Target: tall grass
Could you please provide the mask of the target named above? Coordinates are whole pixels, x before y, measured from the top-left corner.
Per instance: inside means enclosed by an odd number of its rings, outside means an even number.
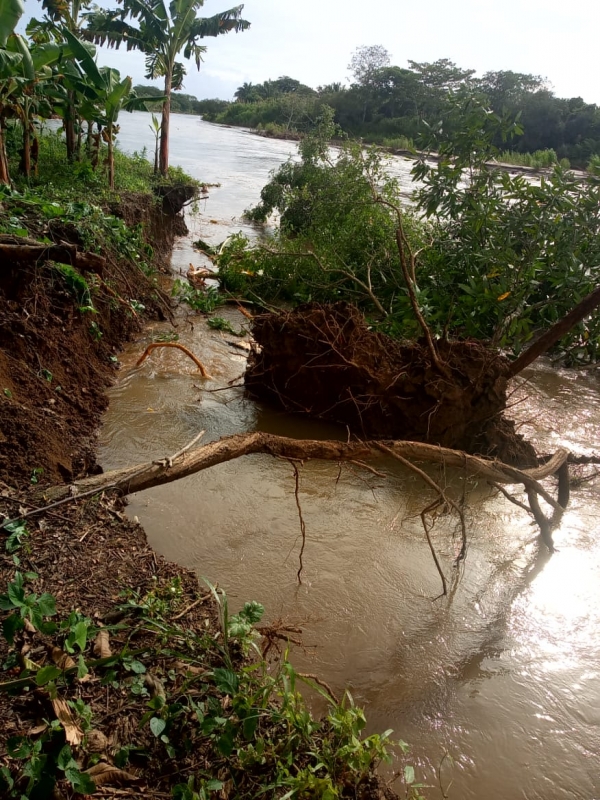
[[[555,149],[544,149],[538,150],[533,153],[520,153],[512,151],[504,151],[500,153],[497,160],[502,163],[511,164],[517,166],[522,166],[539,169],[550,168],[559,164],[563,167],[570,168],[570,163],[568,159],[564,158],[559,160]]]

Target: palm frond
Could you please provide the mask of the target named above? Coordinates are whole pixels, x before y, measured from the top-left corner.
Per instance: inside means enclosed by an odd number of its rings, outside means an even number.
[[[240,5],[226,11],[207,18],[197,18],[190,29],[190,38],[198,38],[213,37],[233,31],[238,32],[246,30],[250,27],[250,23],[240,17],[244,6]]]

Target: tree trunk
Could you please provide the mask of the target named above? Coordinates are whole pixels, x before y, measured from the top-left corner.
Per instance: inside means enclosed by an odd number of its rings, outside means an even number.
[[[86,150],[87,159],[91,160],[92,156],[93,132],[93,122],[88,120],[87,125]]]
[[[23,120],[23,148],[21,165],[23,174],[29,179],[31,175],[31,141],[30,128],[28,120]]]
[[[5,133],[3,125],[0,122],[0,184],[11,185],[5,143]]]
[[[68,97],[68,102],[64,124],[66,149],[67,153],[67,157],[69,161],[74,161],[76,149],[75,120],[74,92],[70,91],[67,93]]]
[[[168,174],[169,162],[169,126],[170,118],[171,96],[172,71],[168,70],[165,79],[165,89],[164,93],[166,98],[164,102],[163,101],[160,146],[159,169],[161,175],[165,176]]]
[[[108,137],[108,166],[109,188],[114,191],[114,153],[113,130],[113,126],[111,122],[107,127]]]
[[[510,375],[512,378],[546,352],[564,336],[578,323],[591,314],[600,304],[600,285],[582,300],[566,315],[552,326],[513,362],[510,369]]]
[[[43,490],[44,498],[56,500],[85,492],[115,489],[121,494],[126,495],[175,481],[216,465],[251,454],[269,454],[275,457],[297,461],[316,459],[335,461],[356,461],[381,455],[380,443],[372,441],[356,442],[301,440],[259,432],[231,435],[192,450],[185,449],[175,456],[82,479],[69,486],[58,486]],[[543,478],[555,474],[567,460],[568,451],[561,449],[543,465],[532,469],[520,470],[497,461],[481,458],[459,451],[418,442],[388,441],[384,445],[407,461],[421,461],[451,466],[466,471],[471,478],[510,484],[521,483],[537,492],[542,491],[542,497],[554,507],[558,504],[536,483]]]

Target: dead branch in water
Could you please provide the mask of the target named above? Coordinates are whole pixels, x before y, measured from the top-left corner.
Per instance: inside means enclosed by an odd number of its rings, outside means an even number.
[[[122,495],[130,494],[174,481],[211,467],[248,455],[266,454],[296,462],[304,462],[309,460],[354,461],[389,454],[413,470],[423,479],[425,473],[414,466],[414,462],[429,462],[460,469],[471,478],[497,484],[521,484],[531,497],[540,497],[550,505],[554,513],[548,520],[538,508],[528,509],[542,526],[542,536],[550,549],[552,542],[550,531],[559,521],[564,508],[539,482],[546,477],[565,474],[564,466],[570,453],[561,448],[541,466],[531,469],[521,470],[498,461],[470,455],[464,452],[422,443],[405,441],[375,441],[355,442],[300,440],[259,432],[232,435],[184,452],[172,459],[150,462],[82,479],[70,485],[54,487],[44,490],[44,498],[53,502],[70,500],[111,489]],[[428,485],[452,505],[436,483],[426,475]],[[565,502],[564,490],[559,492],[560,499]],[[466,540],[463,531],[463,545]]]
[[[195,355],[187,348],[179,343],[171,342],[156,342],[149,345],[144,352],[136,364],[136,368],[140,366],[154,349],[164,347],[175,348],[181,351],[194,361],[204,378],[209,378],[211,377],[203,365]]]

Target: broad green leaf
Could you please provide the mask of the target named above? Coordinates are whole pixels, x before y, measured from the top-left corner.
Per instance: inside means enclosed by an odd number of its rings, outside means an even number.
[[[36,673],[36,683],[38,686],[42,686],[57,678],[62,675],[62,670],[54,665],[50,665],[42,668]]]
[[[230,695],[236,695],[239,685],[239,681],[235,672],[222,668],[215,668],[214,673],[215,683],[218,689],[225,694]]]
[[[85,621],[80,621],[75,626],[68,637],[70,645],[76,644],[82,652],[85,649],[87,641],[88,625]]]
[[[22,58],[20,66],[23,76],[29,81],[34,81],[36,78],[36,72],[29,48],[24,38],[18,34],[13,34],[9,41],[14,44],[14,50],[21,54]],[[4,1],[0,0],[0,4]]]
[[[25,595],[23,587],[23,582],[21,573],[17,572],[15,575],[14,581],[8,585],[8,597],[12,602],[14,606],[21,607],[25,605]]]
[[[57,760],[57,765],[61,770],[65,770],[72,765],[76,766],[76,762],[74,761],[72,752],[71,748],[68,744],[63,746],[58,755]]]
[[[404,769],[404,776],[405,782],[409,785],[414,784],[415,780],[415,772],[413,766],[407,765]]]
[[[9,644],[13,644],[15,632],[24,627],[24,622],[20,614],[15,612],[3,620],[2,627],[4,636]]]
[[[64,28],[62,32],[75,57],[80,64],[86,75],[97,89],[105,89],[106,86],[105,81],[99,70],[97,65],[94,60],[92,51],[90,53],[90,45],[83,42],[71,33],[68,29]]]
[[[166,722],[162,719],[157,717],[153,717],[150,721],[150,728],[153,734],[157,738],[161,736],[166,727]]]
[[[87,675],[89,671],[85,662],[82,655],[80,654],[78,659],[77,672],[77,677],[80,679],[84,678]]]
[[[4,47],[10,34],[12,33],[24,12],[24,5],[22,0],[0,0],[0,46]]]
[[[239,613],[240,617],[244,617],[252,624],[259,622],[263,617],[265,610],[263,605],[256,601],[246,602],[243,608]]]
[[[44,616],[53,616],[57,613],[56,610],[56,603],[55,599],[52,595],[48,593],[43,593],[40,597],[37,604],[41,614]]]

